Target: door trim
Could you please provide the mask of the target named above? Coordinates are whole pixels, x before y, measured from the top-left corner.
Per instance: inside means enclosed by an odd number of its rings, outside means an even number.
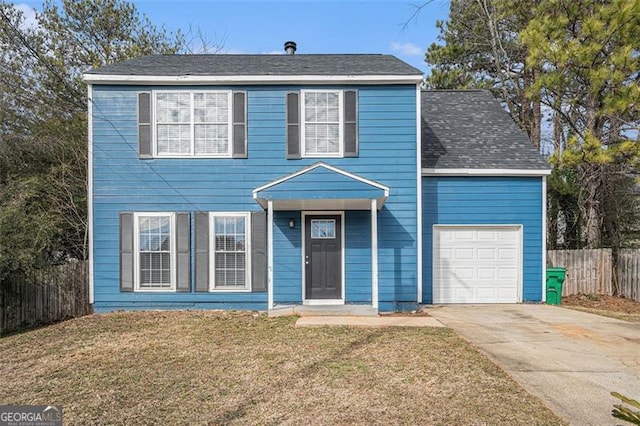
[[[301,288],[303,305],[345,305],[345,278],[346,274],[345,267],[345,246],[346,248],[345,231],[346,226],[345,219],[345,211],[301,211],[301,238],[302,242],[301,247],[301,278],[302,286]],[[305,245],[306,237],[306,216],[314,216],[317,215],[333,215],[341,217],[341,266],[342,270],[341,279],[341,299],[306,299],[306,280],[305,255],[306,249]]]

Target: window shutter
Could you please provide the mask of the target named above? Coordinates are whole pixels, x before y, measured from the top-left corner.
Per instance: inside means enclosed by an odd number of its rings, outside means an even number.
[[[152,158],[153,154],[152,150],[151,131],[151,93],[147,92],[140,92],[138,95],[138,142],[139,158]]]
[[[247,158],[247,140],[246,117],[246,92],[233,92],[233,158]]]
[[[358,157],[358,139],[357,116],[357,92],[353,90],[344,91],[344,157]]]
[[[176,236],[177,256],[176,263],[177,275],[176,290],[179,292],[189,292],[191,288],[190,281],[190,213],[176,213]]]
[[[120,213],[120,291],[126,292],[130,292],[134,290],[134,225],[133,223],[134,217],[133,213]]]
[[[206,212],[196,212],[195,217],[195,292],[209,292],[209,214]]]
[[[267,284],[266,245],[267,233],[266,214],[263,210],[258,212],[252,212],[251,217],[251,264],[252,286],[252,291],[257,292],[263,292],[267,290]]]
[[[299,92],[291,92],[287,93],[286,104],[287,136],[287,152],[286,159],[297,159],[301,158],[300,135],[300,123]]]

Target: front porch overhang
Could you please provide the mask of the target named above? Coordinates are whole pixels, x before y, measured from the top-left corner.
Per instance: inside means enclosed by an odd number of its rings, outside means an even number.
[[[377,182],[362,177],[322,162],[319,162],[303,168],[296,172],[268,183],[253,190],[253,198],[266,210],[270,201],[274,210],[300,211],[305,210],[371,210],[372,200],[376,201],[377,210],[381,209],[389,195],[389,188]]]
[[[274,211],[279,210],[369,210],[371,217],[371,309],[378,310],[378,213],[389,195],[389,188],[379,183],[345,171],[325,163],[319,162],[301,169],[294,173],[254,189],[253,197],[267,212],[267,260],[268,286],[268,310],[274,310]]]

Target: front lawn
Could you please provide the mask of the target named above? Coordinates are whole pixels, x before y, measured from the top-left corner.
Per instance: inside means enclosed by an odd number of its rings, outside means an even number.
[[[640,303],[633,300],[619,297],[593,294],[578,294],[580,295],[563,296],[561,306],[596,314],[633,322],[640,322]]]
[[[91,316],[0,339],[0,404],[63,404],[65,424],[373,424],[547,425],[564,424],[537,399],[528,394],[500,369],[449,329],[425,328],[294,328],[295,318],[269,318],[261,314],[194,311],[127,313]]]

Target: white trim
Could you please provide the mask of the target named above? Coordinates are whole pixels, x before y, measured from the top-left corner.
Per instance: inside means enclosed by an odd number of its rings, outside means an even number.
[[[312,219],[311,222],[312,225],[311,234],[313,234],[313,225],[314,221],[318,221],[329,222],[333,224],[333,236],[321,236],[315,237],[312,235],[310,235],[310,239],[318,239],[320,240],[325,239],[329,240],[330,239],[336,239],[336,231],[335,233],[336,227],[336,223],[335,219]]]
[[[435,259],[436,247],[436,230],[442,228],[489,228],[512,229],[517,229],[518,233],[518,262],[517,293],[517,303],[522,303],[524,288],[523,290],[524,279],[523,281],[524,273],[523,268],[524,246],[523,230],[524,226],[521,224],[434,224],[432,227],[432,304],[438,304],[443,302],[435,300],[435,288],[436,280],[434,275],[433,277],[433,259]]]
[[[416,178],[417,176],[416,187],[417,198],[416,200],[417,236],[416,240],[417,248],[417,303],[421,304],[423,300],[423,249],[422,245],[423,239],[422,235],[423,223],[422,200],[422,187],[421,164],[422,154],[421,125],[421,93],[420,82],[416,86],[416,161],[417,167]]]
[[[345,219],[345,211],[301,211],[301,254],[302,280],[302,299],[303,305],[345,305],[345,285],[346,281],[345,277],[346,273],[345,262],[346,258],[345,251],[346,253],[345,230],[346,226]],[[315,216],[318,215],[332,215],[341,217],[341,270],[341,299],[306,299],[306,268],[305,264],[306,242],[306,216]]]
[[[379,286],[378,279],[379,281],[378,266],[378,244],[377,203],[377,199],[371,199],[371,257],[372,279],[372,308],[378,309],[379,303]]]
[[[453,168],[449,169],[445,168],[422,168],[421,171],[422,176],[544,176],[552,174],[550,169],[517,169],[459,169]]]
[[[171,90],[151,90],[151,139],[153,155],[154,158],[233,158],[233,91],[229,90],[182,90],[175,89]],[[158,152],[157,129],[158,124],[156,115],[157,109],[157,94],[190,94],[190,154],[174,153],[161,154]],[[228,112],[227,124],[228,128],[227,134],[228,138],[228,149],[227,153],[221,154],[196,154],[195,147],[195,128],[197,124],[207,125],[212,123],[196,123],[194,111],[195,108],[194,95],[196,93],[212,94],[227,94]],[[170,125],[174,124],[179,125],[185,125],[188,123],[159,123],[162,125]]]
[[[173,212],[134,212],[134,287],[134,292],[176,292],[177,260],[177,245],[176,214]],[[140,241],[139,228],[139,217],[169,217],[171,229],[170,231],[171,241],[170,252],[171,286],[168,288],[140,288],[140,274],[139,268],[140,256],[139,245]]]
[[[93,239],[94,234],[93,225],[93,108],[92,85],[88,83],[88,136],[87,167],[87,237],[89,288],[89,303],[93,305],[95,292],[94,287],[95,283],[94,278],[94,263],[93,248],[94,244]]]
[[[263,84],[278,84],[282,83],[291,84],[301,83],[312,84],[320,84],[329,83],[333,84],[344,83],[353,83],[372,84],[393,82],[400,84],[415,84],[422,81],[424,75],[294,75],[204,75],[200,76],[192,75],[180,75],[176,76],[158,75],[125,75],[91,74],[85,73],[82,77],[85,82],[89,83],[112,84],[132,83],[143,84],[209,84],[213,83],[226,84],[256,83]]]
[[[273,241],[274,235],[273,228],[274,224],[273,217],[273,202],[269,199],[267,209],[267,279],[268,301],[268,309],[271,310],[274,308],[274,291],[273,286],[274,282],[273,277],[274,256],[273,255]]]
[[[547,185],[546,176],[542,176],[542,227],[541,231],[542,237],[542,293],[541,301],[546,303],[546,274],[547,252]]]
[[[344,90],[312,89],[302,89],[300,92],[300,109],[299,107],[300,118],[301,158],[344,158],[344,111],[343,98]],[[306,154],[306,131],[305,96],[310,93],[330,93],[337,94],[338,96],[338,152],[334,153],[321,153]],[[328,122],[320,124],[329,124]]]
[[[215,293],[226,292],[251,292],[251,213],[247,212],[209,212],[209,264],[209,292]],[[244,217],[245,221],[245,288],[234,288],[230,287],[222,288],[216,288],[215,283],[215,217]]]
[[[326,169],[358,181],[375,187],[384,191],[386,199],[389,195],[389,187],[386,186],[379,183],[362,177],[335,167],[323,162],[318,162],[305,167],[293,173],[261,186],[253,190],[253,198],[257,200],[257,193],[271,187],[287,181],[301,175],[320,167],[322,167]]]
[[[309,306],[330,306],[343,305],[345,304],[343,299],[308,299],[303,302],[304,305]]]

